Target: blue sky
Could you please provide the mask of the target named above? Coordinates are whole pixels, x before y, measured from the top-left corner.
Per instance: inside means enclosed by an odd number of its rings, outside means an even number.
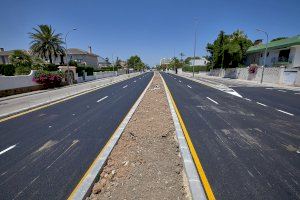
[[[253,40],[265,37],[261,33],[254,31],[257,27],[268,31],[271,39],[280,36],[292,36],[300,34],[300,0],[213,0],[207,1],[199,0],[97,0],[26,0],[0,0],[1,10],[0,15],[1,21],[0,46],[7,50],[14,49],[28,49],[30,40],[27,33],[38,24],[50,24],[57,32],[64,33],[76,26],[78,30],[70,34],[68,46],[87,50],[90,44],[94,52],[103,57],[127,59],[131,55],[137,54],[149,65],[158,64],[161,57],[173,57],[175,52],[176,57],[181,52],[192,56],[193,48],[194,26],[194,18],[199,18],[198,29],[197,55],[206,55],[205,47],[208,42],[212,42],[221,30],[230,33],[237,29],[242,29]]]

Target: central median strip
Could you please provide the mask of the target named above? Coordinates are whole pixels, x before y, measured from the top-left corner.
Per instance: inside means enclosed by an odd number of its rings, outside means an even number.
[[[191,199],[189,183],[184,168],[184,164],[180,152],[181,151],[176,138],[174,125],[168,103],[163,83],[160,75],[156,73],[151,84],[144,97],[121,134],[120,138],[116,144],[108,144],[109,147],[113,148],[111,152],[106,154],[108,157],[103,159],[104,165],[98,172],[99,178],[91,189],[91,193],[87,199],[183,199]],[[196,181],[196,178],[191,181]]]

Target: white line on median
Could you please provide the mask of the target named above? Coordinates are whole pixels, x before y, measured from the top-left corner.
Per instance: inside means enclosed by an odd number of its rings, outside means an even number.
[[[103,101],[105,99],[109,97],[107,96],[106,96],[98,100],[96,101],[98,102]]]
[[[250,101],[251,101],[251,99],[245,98],[244,97],[245,100]]]
[[[218,105],[219,103],[212,99],[208,97],[205,97],[208,99]]]
[[[129,85],[125,85],[124,87],[123,85],[123,89],[127,87]]]
[[[275,109],[278,111],[291,116],[294,116],[294,114],[287,112],[279,109]]]
[[[15,145],[13,145],[1,151],[0,154],[1,155],[12,149],[16,147],[16,143]]]
[[[187,85],[187,87],[192,88],[190,85]]]
[[[264,104],[259,102],[256,102],[256,103],[265,107],[266,107],[268,106]]]

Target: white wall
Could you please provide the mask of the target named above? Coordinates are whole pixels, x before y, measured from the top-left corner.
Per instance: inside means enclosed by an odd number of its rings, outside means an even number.
[[[33,81],[34,73],[36,72],[33,70],[30,71],[32,72],[28,75],[10,76],[0,76],[0,90],[5,90],[19,88],[34,86],[40,85],[39,84]]]
[[[296,46],[295,47],[295,53],[293,61],[293,67],[300,67],[300,45]]]

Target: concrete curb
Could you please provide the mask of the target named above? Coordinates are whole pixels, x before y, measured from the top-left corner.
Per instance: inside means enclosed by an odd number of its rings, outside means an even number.
[[[163,81],[165,90],[167,97],[168,102],[173,120],[176,132],[176,135],[179,143],[180,151],[182,157],[184,162],[184,168],[188,178],[189,186],[192,196],[193,199],[203,200],[207,200],[206,195],[203,187],[201,182],[195,165],[188,146],[180,124],[178,118],[171,100],[170,94],[166,84],[165,81],[161,75],[160,75]]]
[[[1,114],[0,117],[0,122],[7,120],[4,118],[14,117],[12,116],[20,114],[23,112],[30,111],[30,110],[34,111],[40,108],[44,108],[42,107],[48,105],[52,105],[78,96],[94,91],[119,82],[135,77],[141,74],[136,74],[130,77],[127,77],[117,80],[107,83],[102,84],[102,85],[91,88],[84,91],[83,91],[73,94],[63,97],[59,97],[56,99],[52,99],[51,101],[47,101],[42,103],[33,105],[29,107],[17,110],[13,112]]]
[[[90,193],[92,189],[92,187],[98,175],[106,162],[107,159],[114,147],[117,143],[123,132],[125,128],[144,96],[146,92],[150,86],[153,80],[154,76],[153,74],[153,76],[149,83],[145,89],[132,107],[109,140],[101,151],[88,170],[69,197],[68,200],[81,200],[86,198]]]

